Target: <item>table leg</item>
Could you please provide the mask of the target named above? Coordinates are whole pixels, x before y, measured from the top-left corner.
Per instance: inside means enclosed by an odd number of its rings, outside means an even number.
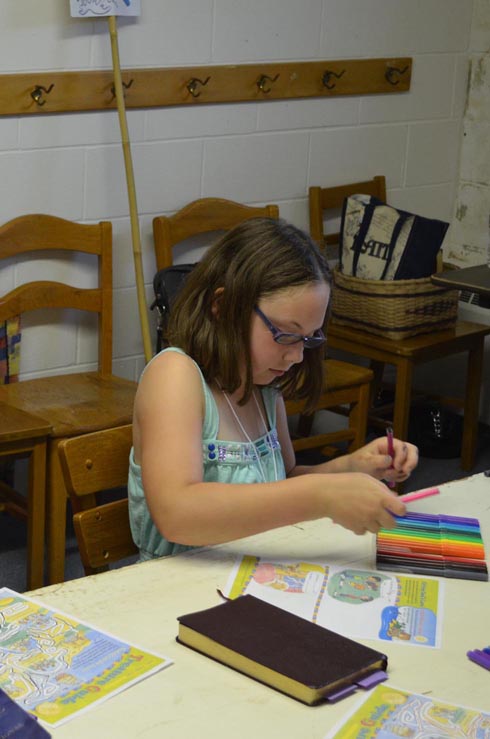
[[[46,478],[46,454],[47,446],[45,438],[33,442],[29,463],[29,476],[27,500],[27,587],[29,591],[44,586],[44,548],[45,526],[45,500]]]
[[[48,581],[50,585],[64,581],[66,533],[67,495],[58,454],[58,445],[57,440],[53,440],[49,445],[48,453],[49,467],[47,486],[47,537],[48,559]]]

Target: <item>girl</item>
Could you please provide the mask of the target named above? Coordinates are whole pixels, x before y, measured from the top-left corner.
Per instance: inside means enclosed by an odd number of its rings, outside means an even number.
[[[380,480],[404,481],[417,464],[417,448],[395,439],[393,459],[388,453],[386,438],[377,439],[351,454],[314,466],[297,466],[289,434],[283,396],[303,397],[311,408],[322,391],[325,336],[323,332],[330,291],[330,276],[326,262],[308,235],[282,220],[250,219],[227,233],[203,258],[190,274],[175,303],[168,328],[171,347],[158,354],[144,370],[135,399],[133,436],[128,489],[132,533],[143,559],[175,553],[192,546],[216,544],[310,519],[327,517],[358,534],[394,526],[392,514],[404,515],[405,505]]]

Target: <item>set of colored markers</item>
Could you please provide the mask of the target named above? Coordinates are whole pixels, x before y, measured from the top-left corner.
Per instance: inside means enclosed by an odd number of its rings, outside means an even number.
[[[377,535],[376,544],[376,565],[380,569],[447,577],[488,581],[488,575],[483,542],[478,519],[448,515],[409,512],[403,517],[396,517],[396,527],[390,530],[382,528]]]

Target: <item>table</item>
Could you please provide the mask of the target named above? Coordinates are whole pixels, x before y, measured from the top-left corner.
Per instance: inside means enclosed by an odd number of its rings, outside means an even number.
[[[478,293],[483,295],[490,296],[490,266],[483,264],[460,269],[452,269],[433,274],[431,277],[432,282],[439,286],[450,288],[456,288]]]
[[[204,738],[217,739],[248,739],[252,737],[274,739],[320,739],[359,700],[354,695],[336,704],[308,707],[175,642],[178,616],[220,603],[216,590],[225,585],[236,555],[249,554],[279,557],[320,557],[331,563],[374,567],[374,535],[358,537],[327,520],[286,527],[228,544],[190,552],[52,586],[30,593],[51,607],[57,608],[143,647],[172,658],[176,663],[53,731],[54,739],[77,739],[107,736],[116,739],[161,739],[164,735],[176,739]],[[389,654],[389,681],[394,686],[490,711],[489,673],[466,658],[466,650],[490,644],[490,583],[445,579],[445,611],[442,650],[376,641],[365,642]],[[441,494],[410,504],[413,510],[479,517],[488,558],[490,551],[490,479],[482,474],[441,486]]]
[[[26,571],[27,588],[40,588],[44,582],[45,506],[47,439],[51,430],[51,424],[40,418],[4,403],[0,402],[0,456],[29,457],[29,472],[27,498],[0,482],[0,501],[9,513],[27,518],[27,553]]]

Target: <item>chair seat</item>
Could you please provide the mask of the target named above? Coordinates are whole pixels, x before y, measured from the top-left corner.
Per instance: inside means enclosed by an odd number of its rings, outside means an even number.
[[[324,403],[321,396],[317,404],[317,409],[320,410],[324,407],[332,406],[339,404],[352,402],[353,398],[357,397],[360,387],[370,384],[374,374],[371,369],[334,359],[328,359],[324,361],[325,391]],[[303,411],[305,404],[304,400],[287,399],[286,404],[287,415],[292,415]]]
[[[346,387],[350,387],[354,385],[371,381],[373,373],[369,368],[355,365],[347,362],[333,359],[327,359],[325,363],[326,387],[328,391],[340,390]]]
[[[36,415],[50,424],[51,429],[48,435],[52,438],[67,437],[87,433],[101,429],[124,425],[131,422],[134,398],[138,383],[114,376],[103,376],[95,372],[91,372],[33,379],[0,387],[0,399],[9,405]]]
[[[324,363],[325,390],[315,405],[315,411],[328,410],[345,415],[348,420],[348,428],[322,433],[311,434],[313,416],[300,416],[298,429],[300,437],[293,436],[293,448],[297,451],[320,449],[327,457],[339,454],[338,442],[348,442],[348,451],[353,451],[361,446],[365,440],[371,383],[374,374],[371,369],[328,358]],[[285,402],[287,415],[302,414],[306,401],[290,399]]]

